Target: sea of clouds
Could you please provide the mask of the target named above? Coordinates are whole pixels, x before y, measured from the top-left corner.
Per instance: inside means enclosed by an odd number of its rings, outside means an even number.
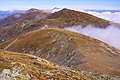
[[[113,24],[114,25],[111,25],[106,28],[99,28],[92,25],[88,25],[87,27],[83,28],[80,27],[82,26],[75,26],[64,28],[67,30],[68,30],[79,33],[89,36],[102,41],[120,50],[120,28],[117,27],[119,26],[117,26]],[[111,13],[109,12],[97,13],[99,12],[92,12],[88,11],[90,12],[86,12],[102,18],[116,22],[119,22],[120,20],[120,12]]]

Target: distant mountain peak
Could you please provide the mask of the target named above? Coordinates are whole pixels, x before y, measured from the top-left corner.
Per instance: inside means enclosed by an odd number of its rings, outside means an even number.
[[[34,8],[29,9],[27,12],[36,12],[41,10]]]
[[[55,12],[61,11],[59,10],[62,10],[62,8],[54,7],[52,10],[53,14]]]
[[[64,11],[65,10],[71,10],[66,8],[65,8],[61,9]]]
[[[51,10],[57,9],[61,9],[62,8],[55,7]]]

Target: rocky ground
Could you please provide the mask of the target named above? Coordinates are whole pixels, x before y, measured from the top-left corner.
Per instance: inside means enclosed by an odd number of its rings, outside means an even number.
[[[44,59],[31,55],[27,54],[15,53],[2,50],[0,50],[0,80],[96,80],[92,78],[78,72],[70,69],[69,68],[56,65]]]

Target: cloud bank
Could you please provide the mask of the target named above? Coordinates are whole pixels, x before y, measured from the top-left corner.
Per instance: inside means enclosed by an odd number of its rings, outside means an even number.
[[[104,19],[112,21],[118,23],[120,23],[120,12],[110,13],[112,12],[103,12],[101,13],[93,11],[85,11],[85,12],[93,15]]]
[[[116,27],[115,25],[111,25],[104,29],[102,28],[97,28],[91,25],[86,26],[88,27],[82,28],[80,27],[82,26],[74,26],[66,28],[64,29],[68,30],[79,33],[89,36],[93,37],[94,38],[102,41],[120,50],[120,28]]]

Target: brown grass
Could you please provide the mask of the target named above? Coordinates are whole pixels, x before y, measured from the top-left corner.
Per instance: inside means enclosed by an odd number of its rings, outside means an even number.
[[[47,17],[48,18],[40,22],[42,25],[46,25],[44,24],[51,25],[58,25],[58,27],[62,28],[60,27],[64,27],[71,26],[80,25],[84,27],[85,27],[90,24],[95,25],[93,26],[104,28],[108,26],[109,24],[110,26],[109,21],[102,19],[86,13],[72,10],[68,9],[63,9],[63,10],[56,12]]]
[[[16,80],[43,80],[54,79],[61,80],[59,79],[66,80],[93,80],[93,79],[84,75],[69,69],[64,68],[60,68],[60,66],[54,64],[44,59],[36,57],[31,55],[27,55],[19,53],[18,54],[16,53],[6,51],[2,50],[0,50],[0,72],[4,69],[11,69],[12,72],[12,68],[15,66],[19,67],[22,70],[18,73],[20,74],[30,76],[30,79],[26,79],[19,77],[16,76]],[[77,78],[74,78],[75,77]]]

